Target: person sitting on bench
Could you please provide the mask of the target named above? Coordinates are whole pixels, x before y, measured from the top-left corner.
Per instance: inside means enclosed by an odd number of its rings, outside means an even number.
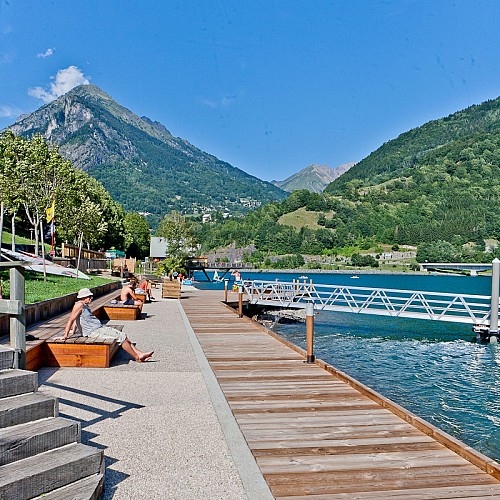
[[[151,285],[149,279],[145,278],[144,279],[139,286],[144,292],[146,295],[148,300],[152,301],[153,299],[152,290]]]
[[[136,280],[131,279],[128,284],[124,284],[121,290],[120,295],[120,301],[125,305],[136,305],[142,307],[142,302],[137,297],[135,293],[135,289],[137,284]]]
[[[91,338],[112,339],[116,339],[123,349],[138,362],[143,362],[151,358],[154,352],[142,352],[133,344],[130,341],[124,333],[113,328],[102,325],[99,319],[94,316],[91,311],[89,305],[93,298],[93,293],[87,288],[82,288],[77,295],[77,301],[73,307],[72,311],[64,330],[64,336],[60,337],[55,337],[54,340],[66,340],[69,336],[75,322],[79,322],[83,336]]]

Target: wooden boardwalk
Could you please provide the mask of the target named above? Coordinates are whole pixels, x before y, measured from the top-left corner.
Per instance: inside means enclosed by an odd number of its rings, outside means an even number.
[[[297,500],[303,497],[318,499],[413,499],[500,498],[500,465],[470,448],[334,369],[326,370],[324,364],[305,364],[300,348],[295,350],[281,342],[247,319],[241,319],[220,302],[224,292],[196,291],[185,293],[181,303],[252,452],[275,498]]]

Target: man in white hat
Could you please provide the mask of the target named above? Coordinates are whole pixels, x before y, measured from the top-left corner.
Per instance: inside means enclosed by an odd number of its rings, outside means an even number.
[[[63,337],[56,337],[55,340],[64,340],[68,338],[73,326],[77,322],[80,326],[82,335],[92,338],[98,337],[104,339],[116,339],[123,349],[129,354],[138,362],[143,362],[149,359],[153,355],[153,351],[149,352],[143,352],[136,348],[128,339],[124,333],[113,328],[102,325],[99,319],[94,316],[91,311],[89,305],[93,298],[93,294],[89,288],[83,288],[78,292],[77,297],[78,301],[76,302],[66,325]]]

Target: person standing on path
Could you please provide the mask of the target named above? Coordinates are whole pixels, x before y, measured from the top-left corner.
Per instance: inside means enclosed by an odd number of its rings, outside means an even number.
[[[72,311],[65,328],[64,336],[60,337],[55,337],[54,340],[66,340],[69,336],[75,322],[80,325],[83,336],[91,338],[114,339],[119,343],[124,350],[138,362],[144,362],[151,358],[154,352],[142,352],[133,344],[129,340],[124,333],[111,327],[103,326],[98,318],[93,315],[89,306],[93,298],[93,293],[87,288],[82,288],[77,295],[77,301],[73,307]]]

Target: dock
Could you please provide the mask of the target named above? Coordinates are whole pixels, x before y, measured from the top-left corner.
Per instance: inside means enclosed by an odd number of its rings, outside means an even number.
[[[181,302],[190,324],[220,385],[240,429],[274,497],[278,499],[397,499],[500,498],[500,465],[351,378],[320,361],[315,364],[305,364],[305,352],[287,343],[247,318],[241,318],[222,301],[222,292],[193,290]]]

